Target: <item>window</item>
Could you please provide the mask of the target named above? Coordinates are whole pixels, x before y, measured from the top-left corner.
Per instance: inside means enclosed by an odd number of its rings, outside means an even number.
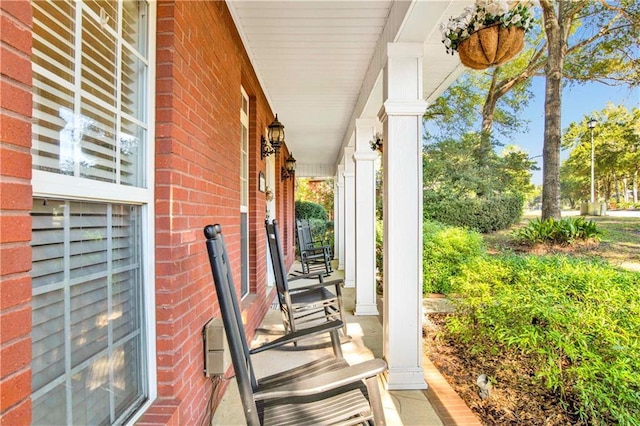
[[[249,237],[248,224],[249,172],[249,100],[245,91],[241,87],[241,99],[240,124],[241,135],[240,148],[241,156],[240,161],[241,165],[240,172],[240,189],[241,201],[240,205],[241,227],[241,295],[244,296],[249,293]]]
[[[141,288],[140,241],[140,208],[136,206],[38,199],[34,199],[33,214],[33,265],[32,270],[33,304],[32,361],[33,424],[92,424],[113,423],[132,405],[139,405],[143,400],[142,369]]]
[[[33,69],[34,73],[33,146],[34,169],[124,185],[145,186],[143,165],[144,145],[147,129],[144,104],[144,83],[147,79],[146,38],[146,20],[145,3],[126,1],[121,3],[107,2],[77,2],[33,2],[34,26],[33,46],[34,50]],[[118,33],[112,27],[115,20],[120,28]]]
[[[155,395],[155,364],[151,355],[155,350],[151,330],[153,306],[152,238],[153,198],[153,154],[149,141],[153,95],[149,79],[152,45],[149,16],[155,6],[144,1],[33,1],[33,94],[32,151],[33,161],[32,308],[32,424],[122,424]]]

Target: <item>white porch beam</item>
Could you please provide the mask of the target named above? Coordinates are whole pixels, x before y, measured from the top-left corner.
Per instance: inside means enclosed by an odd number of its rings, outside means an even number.
[[[354,179],[355,175],[355,166],[353,158],[354,148],[349,146],[344,149],[344,170],[343,174],[344,178],[344,229],[345,259],[344,272],[345,270],[345,287],[355,287],[355,256],[356,252],[355,245],[355,183]]]
[[[375,220],[375,162],[378,153],[372,151],[369,143],[375,134],[376,118],[362,118],[356,120],[356,135],[355,139],[356,149],[353,157],[355,164],[355,264],[356,270],[355,274],[356,286],[355,315],[378,315],[376,299],[375,271],[376,267],[375,250],[376,225]]]
[[[383,328],[384,335],[383,350],[389,369],[386,377],[388,389],[426,389],[422,365],[422,185],[422,143],[421,122],[426,106],[422,91],[422,69],[423,43],[403,43],[389,43],[387,47],[388,60],[384,72],[384,103],[380,113],[380,120],[384,123],[385,138],[383,155],[384,159],[384,317]]]

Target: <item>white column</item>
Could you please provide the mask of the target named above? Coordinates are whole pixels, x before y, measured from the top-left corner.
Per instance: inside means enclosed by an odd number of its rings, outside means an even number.
[[[337,178],[338,202],[337,225],[334,229],[337,231],[336,240],[338,263],[338,270],[344,270],[345,247],[344,206],[344,166],[340,164],[337,168]]]
[[[345,169],[343,174],[344,178],[344,214],[345,260],[345,287],[355,287],[355,184],[354,179],[355,171],[355,167],[353,159],[354,148],[350,147],[344,147],[344,157]]]
[[[375,269],[376,269],[375,250],[375,163],[378,154],[371,150],[369,143],[375,133],[376,118],[362,118],[356,120],[356,150],[353,156],[355,164],[355,237],[356,286],[355,315],[377,315]]]
[[[422,65],[423,43],[388,43],[388,60],[384,72],[384,104],[380,112],[380,119],[384,124],[384,254],[384,293],[383,352],[389,367],[386,378],[388,389],[426,389],[422,365],[422,181],[422,145],[421,120],[426,107],[422,92]]]
[[[339,213],[340,195],[338,189],[338,182],[339,180],[337,174],[334,177],[334,196],[333,211],[334,233],[334,242],[333,251],[334,259],[339,260],[339,219],[340,221]]]

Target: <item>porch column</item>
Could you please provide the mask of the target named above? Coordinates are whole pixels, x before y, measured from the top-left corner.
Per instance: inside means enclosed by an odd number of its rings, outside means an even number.
[[[339,248],[338,250],[339,242],[339,215],[338,213],[340,201],[338,189],[338,179],[337,174],[334,177],[334,191],[333,213],[334,239],[333,254],[333,258],[339,261]]]
[[[369,144],[375,133],[376,118],[362,118],[356,120],[356,150],[353,156],[355,164],[355,248],[356,286],[355,315],[378,315],[376,300],[375,270],[376,266],[375,255],[375,163],[377,157],[376,152],[372,151]]]
[[[344,209],[344,167],[342,164],[337,167],[337,179],[338,205],[336,227],[334,228],[337,232],[336,239],[336,247],[338,259],[338,270],[345,270],[344,262],[345,256],[345,244]]]
[[[355,287],[355,184],[354,180],[355,170],[355,165],[353,159],[354,148],[350,147],[344,147],[344,161],[345,165],[344,174],[344,214],[345,260],[345,287]]]
[[[426,389],[422,365],[422,202],[422,116],[426,108],[422,90],[422,65],[423,43],[389,43],[387,49],[387,63],[384,69],[384,104],[379,114],[380,120],[384,125],[384,262],[384,291],[383,352],[389,367],[386,378],[388,390]]]

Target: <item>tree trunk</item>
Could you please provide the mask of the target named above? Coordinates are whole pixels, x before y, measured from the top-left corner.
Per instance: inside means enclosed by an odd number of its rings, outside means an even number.
[[[540,3],[543,9],[544,25],[547,41],[548,58],[545,67],[546,82],[545,91],[545,113],[543,159],[542,221],[550,218],[561,219],[560,190],[560,159],[561,137],[561,101],[562,73],[565,49],[565,43],[561,26],[562,12],[564,1],[559,1],[558,12],[557,16],[552,3],[548,0],[541,0]]]
[[[489,157],[493,149],[491,138],[492,126],[496,105],[499,99],[502,95],[498,93],[496,88],[498,80],[499,68],[497,67],[493,72],[490,86],[483,106],[482,115],[482,120],[480,138],[480,142],[476,154],[478,167],[485,169],[489,167]],[[486,195],[482,186],[476,193],[477,198]]]
[[[487,96],[484,103],[482,113],[482,127],[481,129],[483,134],[491,134],[494,115],[495,110],[497,102],[501,96],[501,95],[497,93],[498,73],[499,75],[498,68],[493,71],[490,88],[487,93]]]
[[[623,198],[625,203],[628,203],[629,201],[628,186],[628,177],[625,175],[623,178]]]
[[[543,173],[542,218],[560,218],[560,180],[559,176],[561,131],[560,110],[562,74],[565,58],[569,52],[578,51],[592,43],[598,43],[602,37],[610,32],[621,16],[628,16],[624,10],[607,5],[609,9],[617,10],[621,14],[602,27],[598,33],[570,47],[567,44],[573,21],[591,3],[568,0],[539,0],[543,13],[546,41],[535,50],[526,68],[520,75],[499,80],[497,72],[501,67],[496,67],[482,113],[482,129],[485,133],[491,131],[497,101],[514,87],[534,75],[544,66],[547,83],[545,94],[545,136],[543,152]],[[636,78],[629,78],[628,81],[634,84]],[[549,57],[544,58],[545,49]]]
[[[613,180],[612,175],[608,173],[603,179],[600,179],[600,183],[603,187],[602,191],[597,191],[599,195],[602,192],[604,193],[603,200],[608,203],[611,198],[612,188],[613,184]]]
[[[638,172],[637,168],[634,172],[633,179],[633,200],[634,204],[637,204],[638,202]]]

